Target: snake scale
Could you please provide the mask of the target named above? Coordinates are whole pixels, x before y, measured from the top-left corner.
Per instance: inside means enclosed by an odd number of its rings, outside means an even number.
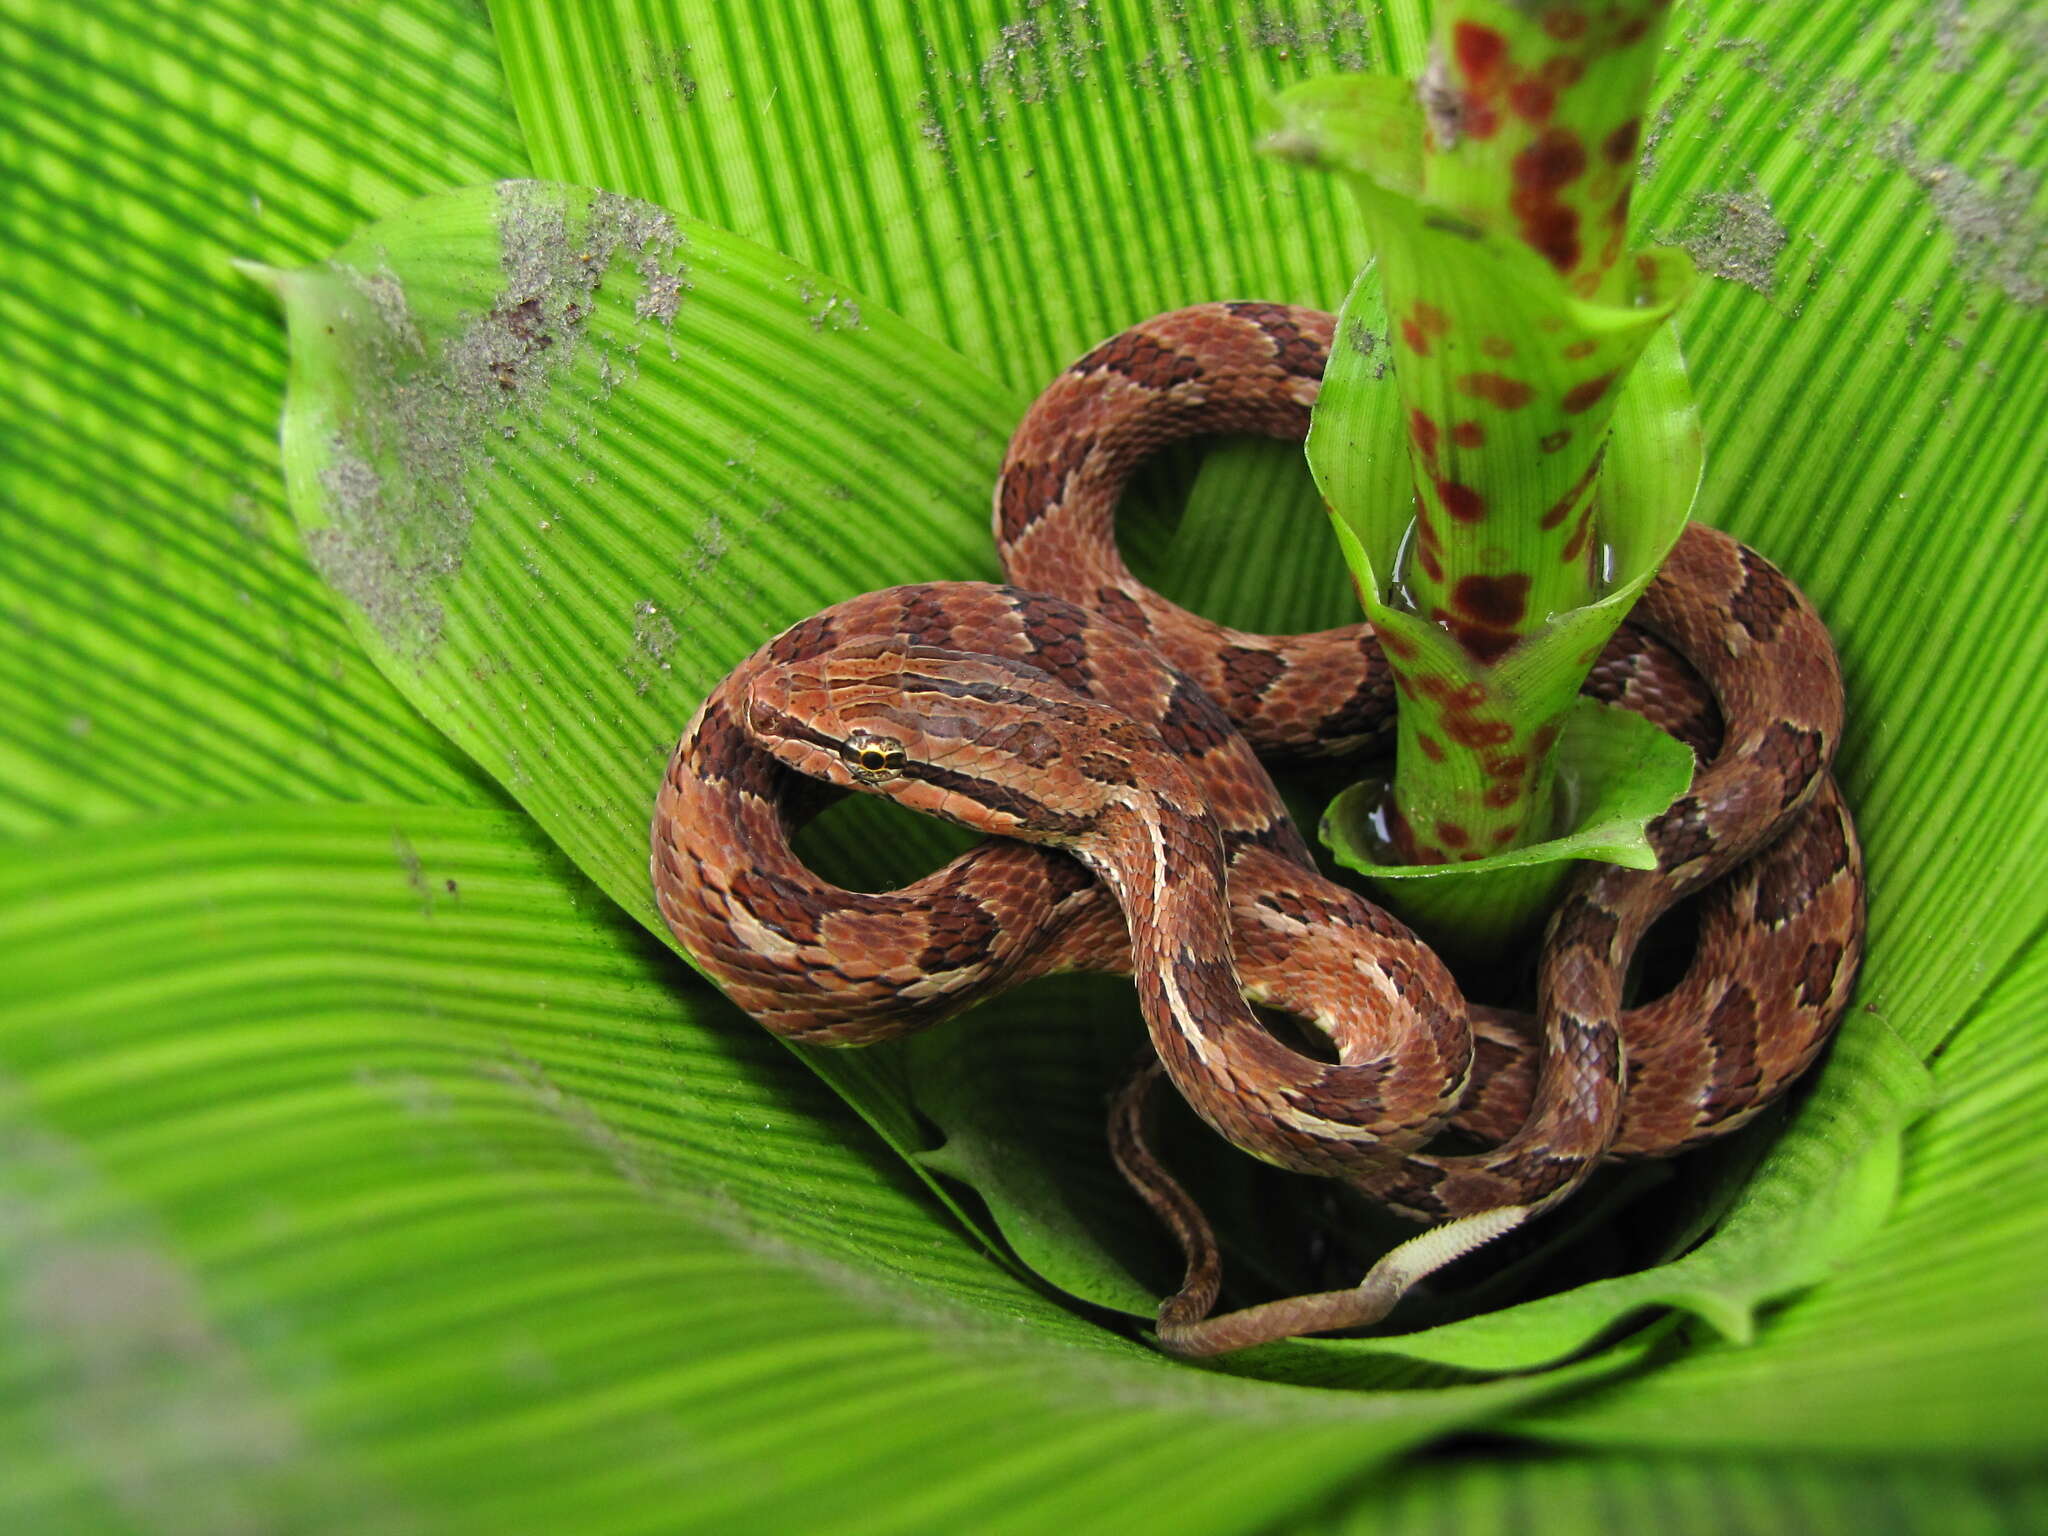
[[[1142,459],[1177,438],[1230,433],[1303,438],[1328,354],[1332,317],[1284,305],[1230,302],[1163,314],[1103,343],[1053,381],[1017,428],[996,491],[994,524],[1009,586],[935,581],[871,593],[826,609],[771,640],[713,690],[682,735],[657,794],[651,868],[659,907],[682,945],[737,1003],[779,1035],[825,1045],[864,1045],[936,1023],[1030,977],[1066,969],[1132,973],[1160,1065],[1199,1116],[1241,1149],[1284,1167],[1337,1178],[1419,1222],[1531,1213],[1560,1201],[1604,1158],[1664,1156],[1741,1126],[1809,1066],[1846,1006],[1862,955],[1864,881],[1854,826],[1828,770],[1843,719],[1839,667],[1825,629],[1802,594],[1760,555],[1718,532],[1691,526],[1597,666],[1586,691],[1643,712],[1704,754],[1692,787],[1650,826],[1656,870],[1582,865],[1546,932],[1535,1022],[1468,1005],[1437,955],[1378,906],[1321,876],[1257,756],[1338,751],[1386,739],[1395,690],[1369,626],[1282,637],[1237,632],[1185,611],[1137,582],[1118,555],[1112,523],[1121,489]],[[847,892],[814,876],[790,849],[792,832],[821,796],[811,781],[879,794],[994,836],[897,892]],[[1162,1341],[1195,1353],[1367,1318],[1357,1302],[1280,1311],[1234,1333],[1201,1334],[1215,1286],[1192,1277],[1203,1224],[1143,1147],[1126,1093],[1118,1160],[1191,1253],[1191,1284],[1162,1310]],[[1624,1012],[1622,986],[1633,949],[1658,916],[1702,888],[1698,946],[1683,980],[1665,996]],[[1292,1050],[1262,1024],[1245,999],[1311,1019],[1333,1042],[1334,1063]],[[1459,1156],[1421,1150],[1448,1125],[1496,1144]]]

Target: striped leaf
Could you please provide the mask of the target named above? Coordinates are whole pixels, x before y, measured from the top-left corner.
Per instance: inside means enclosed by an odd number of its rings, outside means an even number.
[[[1464,1385],[1452,1371],[1410,1372],[1397,1390],[1341,1397],[1190,1372],[1071,1313],[1001,1270],[896,1172],[896,1159],[806,1071],[654,945],[519,815],[448,807],[244,807],[86,833],[0,855],[0,944],[15,962],[0,1010],[0,1293],[9,1298],[9,1348],[0,1355],[0,1523],[15,1531],[860,1529],[1115,1530],[1138,1502],[1177,1529],[1229,1533],[1297,1507],[1413,1444],[1625,1368],[1627,1352],[1562,1373]]]
[[[1330,189],[1253,158],[1247,126],[1268,90],[1337,67],[1414,74],[1428,17],[1415,0],[1357,13],[1284,0],[1207,7],[604,3],[397,1],[374,7],[17,3],[0,20],[9,255],[0,265],[0,393],[14,451],[0,458],[1,828],[43,839],[0,857],[0,1523],[34,1529],[1081,1529],[2019,1529],[2039,1521],[2040,1192],[2032,1175],[2045,805],[2022,771],[2048,744],[2030,689],[2048,607],[2048,546],[2030,535],[2044,422],[2038,31],[2021,7],[1694,2],[1679,10],[1647,138],[1636,237],[1682,243],[1712,277],[1679,316],[1709,446],[1701,509],[1784,563],[1842,638],[1854,719],[1844,765],[1878,883],[1863,1015],[1781,1141],[1722,1148],[1619,1207],[1667,1206],[1667,1247],[1724,1224],[1681,1263],[1412,1336],[1402,1348],[1310,1344],[1236,1366],[1292,1385],[1173,1368],[1014,1278],[902,1172],[925,1127],[875,1106],[928,1102],[1024,1257],[1060,1281],[1138,1306],[1161,1258],[1106,1176],[1087,1098],[1120,1067],[1114,1019],[1062,1055],[1113,986],[1031,994],[885,1063],[828,1062],[883,1142],[620,917],[633,786],[715,669],[796,608],[873,580],[981,569],[985,476],[1022,398],[1092,341],[1159,307],[1228,295],[1336,305],[1361,257]],[[786,424],[737,385],[815,386],[820,342],[892,349],[894,401],[928,380],[978,433],[843,483],[778,446],[796,538],[728,536],[772,501],[667,371],[664,349],[600,411],[588,349],[542,404],[543,429],[630,420],[647,443],[494,444],[463,569],[530,609],[494,636],[530,673],[462,682],[397,651],[351,598],[330,603],[285,514],[272,435],[286,356],[267,296],[227,260],[297,270],[423,193],[533,174],[650,197],[683,216],[729,323],[686,332],[736,420]],[[1170,589],[1245,624],[1313,628],[1354,612],[1304,473],[1265,448],[1203,473],[1186,509],[1126,530]],[[765,295],[782,278],[861,305],[868,331],[821,332]],[[962,500],[923,543],[902,534],[892,476],[935,491],[957,470]],[[1894,1128],[1918,1092],[1913,1056],[1932,1056],[1940,1099],[1902,1142],[1896,1212],[1880,1226]],[[1717,1324],[1618,1352],[1601,1331],[1677,1303]],[[1599,1207],[1550,1261],[1626,1267]],[[474,611],[427,572],[447,654],[477,640]],[[914,869],[936,844],[842,825],[818,857],[886,842]],[[1508,1370],[1590,1342],[1590,1364],[1459,1386],[1459,1369]],[[891,430],[819,389],[802,425]],[[561,502],[581,516],[564,561],[528,521]],[[1383,1467],[1402,1448],[1483,1427],[1458,1456]],[[627,617],[666,592],[676,640]],[[1148,490],[1170,508],[1192,476],[1179,459]],[[1014,1084],[1067,1096],[1019,1122]],[[609,294],[593,323],[640,335]]]
[[[431,189],[521,173],[526,163],[488,30],[467,5],[426,0],[397,32],[355,8],[208,0],[205,25],[143,0],[78,5],[30,0],[0,13],[0,96],[10,103],[0,214],[13,248],[0,264],[0,404],[10,439],[0,475],[0,834],[24,834],[162,808],[267,798],[495,801],[497,792],[444,737],[420,721],[349,638],[288,523],[275,446],[286,353],[265,297],[227,267],[234,256],[294,264],[322,255],[358,224]]]

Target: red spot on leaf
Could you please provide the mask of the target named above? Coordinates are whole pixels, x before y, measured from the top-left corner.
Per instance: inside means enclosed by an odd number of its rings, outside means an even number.
[[[1555,106],[1555,95],[1552,89],[1539,79],[1525,76],[1509,86],[1506,99],[1511,110],[1529,122],[1539,124],[1548,120]]]
[[[1444,569],[1434,548],[1426,543],[1419,543],[1417,547],[1417,556],[1418,562],[1430,580],[1440,583],[1444,578]]]
[[[1567,346],[1562,349],[1562,357],[1571,360],[1577,360],[1588,356],[1598,349],[1598,342],[1591,338],[1584,338]]]
[[[1447,513],[1461,523],[1477,523],[1485,518],[1487,509],[1485,499],[1480,492],[1460,482],[1437,480],[1436,487]]]
[[[1513,343],[1503,336],[1489,335],[1482,340],[1480,349],[1486,355],[1497,358],[1507,358],[1513,356],[1515,349]]]
[[[1561,525],[1592,484],[1604,459],[1604,445],[1602,445],[1579,478],[1564,495],[1545,512],[1538,524],[1544,530],[1551,530]]]
[[[1576,266],[1581,252],[1578,210],[1560,201],[1558,193],[1585,172],[1585,148],[1576,132],[1553,126],[1512,159],[1511,172],[1515,187],[1509,203],[1520,222],[1524,241],[1563,271]]]
[[[1575,56],[1564,53],[1545,61],[1538,71],[1538,78],[1557,92],[1565,91],[1578,82],[1584,71],[1583,62]]]
[[[1583,382],[1566,392],[1562,401],[1563,409],[1570,414],[1582,413],[1594,405],[1605,396],[1617,377],[1617,373],[1610,372]]]
[[[1582,512],[1572,534],[1561,552],[1560,561],[1570,564],[1589,546],[1592,520],[1592,507],[1589,503]]]
[[[1631,47],[1643,39],[1650,29],[1650,20],[1641,16],[1630,19],[1617,33],[1617,47],[1622,48]]]
[[[1520,786],[1512,783],[1498,783],[1488,787],[1482,797],[1484,803],[1491,808],[1505,808],[1514,804],[1521,796]]]
[[[1497,847],[1505,847],[1513,842],[1520,832],[1521,828],[1521,823],[1515,823],[1497,829],[1492,835],[1492,842]]]
[[[1412,315],[1416,324],[1429,336],[1440,336],[1446,334],[1451,324],[1449,317],[1439,308],[1426,302],[1418,302],[1413,306]]]
[[[1539,758],[1546,756],[1554,746],[1559,734],[1559,726],[1552,724],[1540,728],[1531,739],[1531,754]]]
[[[1551,37],[1561,42],[1574,40],[1583,34],[1587,25],[1587,18],[1581,11],[1567,7],[1554,7],[1544,14],[1542,24]]]
[[[1582,174],[1586,165],[1586,157],[1580,137],[1569,129],[1552,128],[1541,135],[1527,148],[1515,156],[1512,166],[1512,174],[1517,187],[1530,192],[1555,193]]]
[[[1527,596],[1532,580],[1526,573],[1502,576],[1469,575],[1460,579],[1453,590],[1452,601],[1468,618],[1497,627],[1506,627],[1520,622],[1525,617]]]
[[[1579,216],[1577,210],[1557,203],[1523,216],[1522,227],[1524,241],[1560,271],[1570,270],[1579,261],[1583,248],[1578,236]]]
[[[1633,159],[1636,153],[1640,134],[1640,117],[1632,117],[1620,125],[1603,141],[1602,154],[1609,163],[1618,166],[1624,165]]]
[[[1411,661],[1418,655],[1415,646],[1406,638],[1387,630],[1380,630],[1376,636],[1383,649],[1391,655],[1403,661]]]
[[[1444,722],[1445,734],[1458,744],[1473,748],[1481,748],[1503,744],[1512,738],[1513,730],[1506,722],[1482,720],[1469,716],[1447,717]]]
[[[1420,356],[1427,357],[1432,354],[1427,337],[1412,319],[1402,319],[1401,324],[1401,333],[1404,341],[1410,349]]]
[[[1419,748],[1426,757],[1433,762],[1441,762],[1445,760],[1445,749],[1432,737],[1425,733],[1417,732],[1415,739]]]
[[[1464,827],[1447,819],[1439,819],[1434,826],[1438,841],[1451,848],[1464,848],[1470,843],[1470,835]]]
[[[1624,187],[1609,207],[1605,217],[1608,224],[1616,228],[1622,228],[1626,226],[1629,211],[1632,188]]]
[[[1499,31],[1473,23],[1460,21],[1453,29],[1453,49],[1461,70],[1473,87],[1483,88],[1489,84],[1506,56],[1508,43]]]
[[[1538,442],[1539,449],[1547,453],[1557,453],[1570,441],[1571,433],[1568,428],[1561,428],[1541,437]]]
[[[1439,444],[1439,429],[1433,419],[1419,409],[1411,409],[1409,424],[1411,437],[1424,460],[1433,464],[1437,456]]]
[[[1452,442],[1461,447],[1471,449],[1483,448],[1485,441],[1485,432],[1481,423],[1473,420],[1456,422],[1451,429]]]
[[[1515,755],[1507,757],[1487,759],[1482,765],[1485,773],[1490,777],[1502,780],[1518,780],[1528,771],[1529,761],[1526,755]]]
[[[1503,409],[1517,409],[1527,404],[1534,394],[1532,387],[1523,381],[1494,372],[1464,374],[1455,381],[1455,387],[1464,394],[1487,401]]]

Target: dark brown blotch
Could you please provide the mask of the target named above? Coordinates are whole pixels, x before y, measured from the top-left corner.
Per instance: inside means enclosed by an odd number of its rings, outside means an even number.
[[[1056,452],[1046,459],[1024,456],[1013,459],[1004,469],[999,494],[1000,515],[1004,542],[1014,542],[1044,516],[1051,506],[1065,495],[1070,476],[1079,469],[1097,445],[1093,434],[1075,432],[1065,437]]]
[[[1802,960],[1799,977],[1798,999],[1803,1006],[1816,1009],[1824,1004],[1832,990],[1845,947],[1837,941],[1813,942],[1809,945]]]
[[[1755,880],[1755,910],[1758,921],[1770,928],[1779,927],[1805,909],[1815,894],[1847,866],[1850,857],[1845,830],[1838,816],[1808,809],[1776,845],[1759,858]]]
[[[1033,650],[1031,664],[1083,695],[1091,691],[1092,672],[1087,663],[1086,632],[1090,621],[1083,611],[1064,601],[1037,593],[1017,592],[1012,595],[1018,615]]]
[[[1097,589],[1095,596],[1095,609],[1102,616],[1140,638],[1150,635],[1152,625],[1136,599],[1119,587],[1105,586]]]
[[[1070,371],[1081,374],[1109,371],[1120,373],[1149,388],[1165,389],[1200,378],[1204,371],[1202,363],[1195,357],[1181,351],[1141,329],[1132,329],[1106,341],[1075,363]]]
[[[1250,321],[1265,334],[1274,347],[1276,363],[1285,374],[1311,380],[1321,380],[1326,367],[1327,353],[1322,341],[1303,332],[1297,324],[1291,311],[1284,306],[1260,302],[1240,302],[1225,305],[1231,314]]]
[[[1267,688],[1287,669],[1287,661],[1271,651],[1238,646],[1227,646],[1219,654],[1225,678],[1227,700],[1237,715],[1250,713]]]
[[[1707,823],[1704,804],[1695,796],[1687,795],[1682,797],[1649,825],[1647,838],[1659,856],[1659,868],[1666,873],[1671,873],[1703,857],[1713,849],[1715,839]]]
[[[1759,1017],[1755,994],[1738,982],[1730,986],[1708,1016],[1705,1025],[1706,1038],[1715,1051],[1711,1079],[1701,1107],[1708,1121],[1716,1121],[1753,1104],[1762,1077],[1757,1057]]]
[[[929,899],[922,908],[929,927],[929,936],[915,963],[920,970],[931,973],[944,973],[983,963],[989,959],[1000,928],[993,914],[981,903],[963,895],[942,893]]]
[[[1128,759],[1112,752],[1091,751],[1083,754],[1077,761],[1078,770],[1086,778],[1095,782],[1133,788],[1137,782],[1136,772]]]
[[[819,613],[799,622],[771,641],[766,648],[767,659],[778,664],[787,664],[814,656],[831,647],[837,640],[836,626],[829,614]]]
[[[1762,556],[1745,547],[1739,552],[1744,578],[1730,604],[1730,610],[1742,628],[1759,641],[1770,641],[1777,636],[1786,618],[1799,604],[1786,579]]]
[[[1188,678],[1178,679],[1158,724],[1159,733],[1169,748],[1182,757],[1196,757],[1213,750],[1233,738],[1234,728],[1225,714],[1207,694]]]
[[[919,643],[943,648],[950,644],[954,626],[952,610],[945,600],[928,585],[905,589],[901,624],[904,635]]]
[[[821,922],[835,909],[835,902],[822,893],[798,884],[783,876],[749,867],[736,870],[727,885],[735,900],[766,927],[798,944],[813,944],[818,941]]]
[[[1756,761],[1776,775],[1781,785],[1780,810],[1788,810],[1807,789],[1824,765],[1826,754],[1826,738],[1820,730],[1793,725],[1790,721],[1777,720],[1763,731],[1754,754]]]
[[[1553,951],[1569,945],[1578,945],[1605,959],[1609,956],[1620,929],[1620,919],[1613,911],[1596,901],[1580,899],[1561,913],[1554,926],[1550,946]]]

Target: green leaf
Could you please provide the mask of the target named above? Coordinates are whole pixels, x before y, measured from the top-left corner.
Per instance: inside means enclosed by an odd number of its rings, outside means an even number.
[[[936,9],[907,0],[863,6],[772,5],[740,19],[681,5],[500,0],[492,6],[511,90],[539,174],[626,192],[736,231],[843,278],[1014,387],[1032,391],[1097,341],[1150,314],[1198,300],[1237,297],[1329,304],[1346,289],[1355,263],[1350,211],[1328,184],[1257,156],[1251,137],[1257,105],[1271,88],[1337,67],[1413,72],[1425,37],[1414,9],[1385,16],[1298,4],[1189,7],[1173,14],[1130,0],[1042,13],[980,5]]]
[[[2048,1522],[2048,1483],[2027,1470],[1982,1469],[1903,1459],[1866,1461],[1787,1456],[1582,1454],[1449,1455],[1417,1461],[1373,1482],[1332,1510],[1280,1527],[1291,1536],[1504,1536],[1580,1536],[1586,1532],[1655,1530],[1662,1536],[1723,1536],[1736,1529],[1753,1536],[1809,1536],[1818,1531],[1882,1532],[1890,1536],[2007,1536]]]
[[[2040,1424],[2048,1402],[2036,1364],[2048,1348],[2048,1291],[2039,1258],[2047,1250],[2048,1164],[2039,1154],[2035,1134],[2048,1108],[2048,1069],[2037,1046],[2039,1021],[2048,1007],[2048,944],[2036,943],[1933,1063],[1936,1106],[1908,1135],[1899,1202],[1890,1220],[1843,1256],[1828,1281],[1763,1319],[1751,1349],[1703,1339],[1618,1395],[1599,1394],[1528,1426],[1549,1437],[1589,1444],[1710,1448],[1795,1455],[1820,1450],[1857,1454],[1946,1455],[2039,1468]]]
[[[449,809],[299,806],[202,815],[69,836],[0,856],[0,948],[14,963],[0,1017],[0,1290],[14,1327],[0,1365],[0,1516],[11,1530],[432,1529],[854,1528],[886,1509],[893,1523],[979,1530],[1108,1529],[1104,1512],[1144,1506],[1178,1528],[1224,1533],[1289,1509],[1415,1442],[1626,1366],[1628,1355],[1546,1377],[1339,1397],[1190,1372],[1051,1303],[997,1268],[893,1171],[901,1166],[791,1058],[644,936],[516,815]]]
[[[467,5],[422,0],[395,34],[374,14],[299,0],[208,0],[204,20],[138,0],[79,5],[28,0],[0,14],[0,94],[11,104],[0,211],[12,248],[0,268],[0,405],[10,437],[0,470],[0,836],[131,816],[139,810],[263,798],[495,800],[495,789],[385,683],[352,642],[302,555],[284,510],[274,432],[286,354],[267,303],[227,266],[235,255],[298,262],[322,253],[354,226],[431,188],[519,173],[525,164],[488,31]]]
[[[1647,822],[1682,794],[1691,777],[1690,751],[1638,715],[1588,699],[1577,700],[1557,745],[1560,775],[1579,792],[1567,797],[1572,809],[1566,832],[1537,846],[1507,850],[1464,865],[1392,868],[1372,862],[1373,837],[1365,821],[1376,805],[1369,785],[1348,788],[1332,802],[1322,827],[1323,839],[1345,866],[1380,879],[1435,880],[1465,872],[1530,866],[1575,859],[1595,859],[1637,869],[1654,869],[1657,859],[1644,834]]]
[[[1479,956],[1499,954],[1520,936],[1512,920],[1503,923],[1502,907],[1545,915],[1574,861],[1592,859],[1638,869],[1655,869],[1658,859],[1645,834],[1648,823],[1684,793],[1693,776],[1692,751],[1636,714],[1581,697],[1569,709],[1553,755],[1565,831],[1556,837],[1456,864],[1396,865],[1383,862],[1394,854],[1372,823],[1389,801],[1384,779],[1369,779],[1345,788],[1329,805],[1319,826],[1320,839],[1340,864],[1378,882],[1397,882],[1386,898],[1443,949],[1447,943]],[[1503,900],[1501,875],[1526,883],[1521,901]]]
[[[983,1261],[847,1116],[788,1066],[706,1135],[743,1165],[783,1132],[864,1148],[865,1183],[900,1190],[918,1220],[807,1263],[809,1245],[592,1195],[610,1166],[572,1124],[441,1054],[429,1082],[473,1094],[446,1124],[373,1098],[347,1075],[458,1027],[597,1053],[716,1007],[566,874],[532,896],[553,920],[568,900],[619,946],[579,937],[537,948],[551,974],[657,965],[642,1024],[602,1007],[562,1030],[496,991],[533,932],[360,1003],[378,1052],[307,1027],[389,957],[381,937],[308,962],[358,889],[339,876],[338,909],[290,905],[329,878],[334,846],[289,861],[272,916],[291,929],[256,976],[206,972],[266,908],[221,906],[215,884],[256,862],[261,822],[230,812],[153,880],[110,858],[115,834],[51,841],[5,924],[66,881],[136,882],[137,907],[69,907],[78,931],[37,930],[43,968],[82,995],[103,981],[137,1040],[71,1008],[7,1034],[7,1144],[6,1255],[101,1258],[9,1296],[0,1362],[0,1523],[29,1530],[420,1527],[733,1525],[1127,1528],[1135,1509],[1196,1530],[1513,1528],[2023,1528],[2040,1523],[2033,1280],[2042,1206],[2022,1164],[2037,1106],[1984,1087],[1931,1110],[1909,1144],[1902,1217],[1737,1346],[1667,1347],[1574,1420],[1500,1416],[1520,1394],[1573,1386],[1548,1376],[1477,1388],[1424,1425],[1405,1391],[1337,1394],[1214,1380],[1113,1348],[1137,1376],[1068,1373],[1098,1332],[1032,1333],[992,1371],[964,1364],[1008,1315],[1059,1316]],[[383,683],[327,605],[280,515],[268,429],[285,353],[262,292],[224,269],[230,255],[291,267],[425,190],[530,171],[661,197],[853,282],[1021,397],[1088,344],[1156,307],[1224,296],[1334,303],[1351,278],[1346,209],[1309,179],[1252,160],[1242,128],[1265,89],[1339,65],[1413,73],[1425,19],[1412,0],[1358,16],[1280,1],[1173,10],[1117,0],[1071,9],[498,5],[494,15],[532,164],[497,109],[490,41],[475,7],[410,0],[339,10],[218,0],[178,12],[93,0],[10,9],[0,63],[10,105],[0,383],[11,431],[0,548],[10,730],[0,740],[3,825],[32,833],[169,806],[283,797],[468,800],[497,793]],[[1677,19],[1637,210],[1642,237],[1681,241],[1711,274],[1683,317],[1710,448],[1700,510],[1778,559],[1816,598],[1844,646],[1853,712],[1843,769],[1873,859],[1873,949],[1862,995],[1922,1055],[1956,1034],[2048,917],[2048,804],[2013,766],[2048,752],[2029,658],[2042,649],[2048,549],[2031,524],[2047,410],[2035,37],[2014,8],[1698,2]],[[877,1316],[870,1303],[941,1249],[985,1276],[983,1300]],[[1323,535],[1311,518],[1231,571],[1252,624],[1302,597],[1274,589]],[[687,1089],[651,1066],[603,1077],[576,1064],[586,1102],[623,1083],[652,1142]],[[824,592],[838,551],[894,537],[871,511],[834,544],[775,553]],[[1983,1015],[2020,1083],[2038,1007]],[[1371,1470],[1456,1423],[1458,1454]],[[1506,1433],[1598,1440],[1545,1458],[1509,1449]],[[1951,1137],[1953,1168],[1918,1195],[1922,1148]],[[168,917],[187,926],[135,953],[126,928]],[[24,1327],[24,1299],[85,1327]],[[13,1009],[20,928],[0,953]],[[653,1256],[626,1278],[608,1243]]]
[[[785,626],[838,599],[901,579],[993,575],[985,508],[1014,406],[956,358],[835,283],[735,237],[626,199],[540,183],[514,183],[431,198],[364,232],[327,263],[276,278],[296,344],[284,439],[293,508],[327,577],[349,601],[358,638],[418,707],[478,758],[615,900],[660,932],[646,878],[646,830],[653,789],[687,717],[724,672]],[[807,397],[835,402],[831,413],[798,408]]]

